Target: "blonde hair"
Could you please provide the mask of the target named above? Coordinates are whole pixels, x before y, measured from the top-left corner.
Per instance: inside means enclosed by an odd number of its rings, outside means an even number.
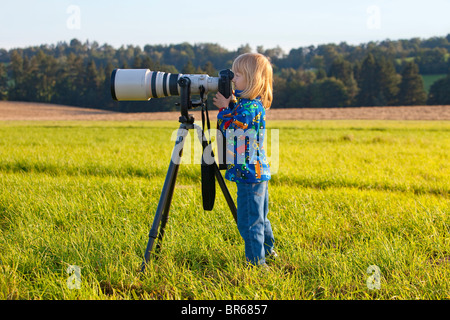
[[[247,53],[239,56],[234,60],[232,67],[233,72],[238,72],[242,74],[247,83],[247,88],[242,92],[241,96],[242,98],[253,99],[260,97],[262,103],[265,109],[269,109],[272,103],[273,97],[273,71],[272,66],[268,58],[261,54],[255,53]]]

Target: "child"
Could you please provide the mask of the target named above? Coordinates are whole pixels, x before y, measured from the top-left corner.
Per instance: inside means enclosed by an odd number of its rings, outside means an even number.
[[[214,104],[220,109],[218,116],[218,128],[226,138],[227,152],[226,158],[227,168],[224,178],[237,183],[237,221],[238,229],[245,243],[245,254],[247,262],[253,265],[262,265],[266,267],[266,258],[275,258],[277,254],[273,251],[274,239],[270,222],[267,217],[268,211],[268,182],[271,176],[263,144],[265,132],[265,109],[270,108],[273,99],[272,90],[273,74],[272,67],[268,59],[260,54],[247,53],[237,57],[233,63],[232,70],[234,74],[233,82],[237,101],[231,102],[231,97],[227,99],[218,92],[213,99]]]

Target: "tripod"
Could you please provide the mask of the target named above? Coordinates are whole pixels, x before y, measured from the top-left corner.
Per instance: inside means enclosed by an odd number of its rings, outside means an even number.
[[[194,123],[194,119],[192,115],[188,114],[187,110],[197,107],[204,104],[202,93],[200,102],[191,102],[190,95],[190,79],[187,77],[182,77],[178,82],[181,90],[180,97],[181,115],[179,119],[180,125],[177,136],[171,159],[160,197],[151,229],[149,233],[149,240],[145,251],[144,258],[141,268],[141,272],[144,272],[149,260],[155,240],[157,239],[156,252],[160,250],[166,224],[168,220],[168,216],[173,195],[178,171],[180,165],[180,161],[173,162],[174,159],[179,159],[182,155],[185,139],[190,129],[195,129],[199,132],[198,136],[203,146],[203,139],[204,133],[203,129]],[[218,167],[217,163],[214,161],[213,166],[215,178],[217,179],[235,221],[237,221],[237,209]]]

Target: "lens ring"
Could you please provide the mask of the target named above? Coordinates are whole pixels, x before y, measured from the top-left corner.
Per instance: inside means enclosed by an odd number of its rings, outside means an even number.
[[[156,79],[158,72],[152,72],[151,81],[151,93],[153,98],[158,98],[156,87]]]
[[[167,87],[167,79],[170,74],[171,73],[164,73],[162,84],[163,88],[163,92],[164,96],[169,96],[167,89],[168,85]]]

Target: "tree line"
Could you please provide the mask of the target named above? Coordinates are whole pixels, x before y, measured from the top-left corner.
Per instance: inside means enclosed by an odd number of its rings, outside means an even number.
[[[356,45],[344,43],[295,48],[286,53],[279,47],[268,49],[258,46],[255,50],[270,58],[274,68],[274,97],[273,108],[306,107],[387,106],[403,105],[450,104],[450,34],[445,37],[374,42]],[[249,45],[244,45],[235,50],[228,50],[217,44],[208,43],[194,44],[185,43],[170,45],[123,46],[117,49],[107,44],[100,45],[96,42],[81,42],[74,38],[69,42],[60,42],[55,45],[45,45],[7,50],[0,48],[0,100],[42,102],[113,110],[125,112],[160,111],[177,110],[178,97],[153,99],[149,102],[117,102],[112,100],[110,92],[110,75],[115,68],[144,68],[173,73],[205,73],[216,77],[219,69],[230,68],[234,58],[243,53],[253,51]],[[448,75],[433,83],[428,92],[424,88],[423,76],[432,74]]]

